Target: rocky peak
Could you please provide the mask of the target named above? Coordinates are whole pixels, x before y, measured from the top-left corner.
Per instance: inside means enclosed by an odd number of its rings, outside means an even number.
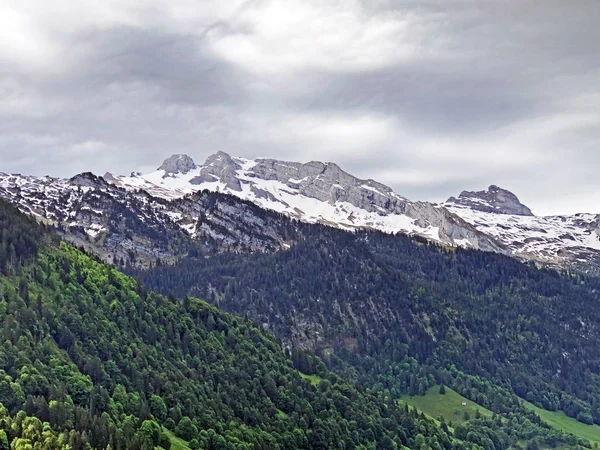
[[[284,184],[292,190],[303,196],[319,200],[333,205],[340,202],[349,203],[368,212],[387,213],[404,213],[407,200],[395,194],[391,188],[371,180],[362,180],[351,175],[340,168],[337,164],[329,162],[312,161],[305,163],[282,161],[271,159],[257,159],[250,171],[255,178],[266,180],[276,180]]]
[[[474,210],[491,213],[505,214],[525,216],[532,216],[534,215],[530,209],[521,203],[516,195],[509,191],[501,188],[495,185],[491,185],[487,190],[479,191],[463,191],[458,198],[454,197],[450,197],[446,203],[450,206],[454,205],[467,207]]]
[[[222,151],[217,152],[206,159],[204,164],[201,168],[199,175],[191,179],[190,183],[194,185],[210,182],[214,182],[218,181],[225,184],[225,186],[236,191],[241,191],[241,185],[236,173],[241,167],[239,163],[228,154]]]
[[[116,182],[117,180],[117,179],[112,173],[107,171],[102,177],[105,181],[110,182]]]
[[[208,166],[216,164],[221,165],[229,163],[234,163],[233,157],[227,153],[220,150],[215,153],[207,157],[203,165],[204,166]]]
[[[240,167],[239,163],[232,157],[228,153],[221,151],[219,151],[214,154],[209,156],[205,161],[202,167],[204,169],[208,169],[215,173],[223,171],[227,171],[228,172],[238,170]]]
[[[91,187],[106,186],[106,181],[102,178],[97,176],[90,172],[84,172],[79,174],[72,177],[69,181],[72,185],[82,187]]]
[[[173,175],[179,173],[185,174],[197,167],[195,163],[192,158],[187,155],[183,154],[175,154],[168,158],[167,158],[157,170],[162,170],[165,172],[165,176]]]

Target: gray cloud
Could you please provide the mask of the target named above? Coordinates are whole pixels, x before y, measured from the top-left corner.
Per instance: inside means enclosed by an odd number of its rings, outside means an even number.
[[[264,156],[303,161],[316,159],[334,161],[353,174],[386,182],[408,198],[439,201],[466,189],[480,189],[494,183],[511,189],[538,213],[600,211],[600,180],[596,175],[600,162],[600,56],[598,51],[600,4],[595,0],[533,2],[526,1],[403,0],[391,1],[339,0],[332,2],[285,0],[265,0],[197,3],[180,0],[167,3],[150,0],[59,2],[51,7],[40,1],[29,0],[0,6],[0,171],[69,176],[84,170],[120,172],[154,169],[170,153],[186,152],[200,161],[218,149],[246,157]]]
[[[301,107],[323,110],[345,110],[364,109],[395,117],[413,129],[435,134],[471,132],[478,133],[493,130],[544,111],[544,100],[536,97],[524,89],[522,85],[507,77],[476,70],[466,73],[462,67],[443,73],[428,67],[411,67],[386,68],[378,71],[324,76],[323,86],[318,94],[304,102]]]

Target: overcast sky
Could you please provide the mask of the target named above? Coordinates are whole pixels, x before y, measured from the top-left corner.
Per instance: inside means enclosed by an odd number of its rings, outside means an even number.
[[[310,160],[333,161],[355,175],[383,182],[410,199],[440,201],[465,189],[478,190],[494,183],[513,191],[538,214],[600,212],[600,0],[297,0],[293,1],[165,0],[3,0],[0,4],[0,171],[66,177],[82,171],[125,173],[155,169],[170,153],[187,153],[199,163],[217,150],[248,158],[269,157],[306,162]]]

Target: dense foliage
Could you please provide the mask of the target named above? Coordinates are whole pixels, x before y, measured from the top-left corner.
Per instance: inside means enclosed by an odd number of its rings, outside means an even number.
[[[190,443],[191,448],[218,449],[323,449],[468,448],[430,420],[401,408],[381,391],[370,391],[328,371],[319,359],[310,355],[311,371],[318,375],[307,380],[292,364],[274,336],[235,316],[223,312],[202,301],[187,297],[180,301],[144,290],[136,281],[65,244],[47,247],[40,239],[45,231],[8,208],[0,208],[2,247],[22,239],[26,244],[23,256],[16,251],[16,260],[24,263],[16,268],[13,260],[0,281],[0,448],[138,449],[169,448],[170,442],[163,426]]]
[[[459,371],[446,382],[498,412],[507,411],[519,404],[515,394],[549,410],[560,410],[584,423],[600,423],[600,283],[596,280],[537,268],[497,254],[439,247],[404,237],[365,232],[354,235],[316,227],[314,233],[287,251],[269,254],[247,255],[226,254],[211,258],[187,258],[173,266],[162,266],[136,273],[148,287],[180,296],[190,294],[201,296],[229,311],[247,314],[259,323],[266,323],[289,345],[317,349],[349,361],[362,377],[402,392],[422,393],[453,366]],[[503,389],[490,396],[484,386],[475,389],[465,381],[470,375]],[[414,358],[415,364],[406,363],[405,358]]]
[[[75,448],[83,448],[87,446],[87,436],[74,430],[69,430],[59,431],[53,430],[49,423],[43,422],[37,417],[27,416],[24,411],[20,411],[13,417],[11,417],[5,407],[0,404],[0,449],[24,450],[39,449],[50,449],[69,450]]]
[[[7,274],[12,269],[16,269],[37,255],[38,245],[41,239],[47,235],[46,230],[32,219],[24,216],[11,204],[5,201],[0,199],[0,274]]]

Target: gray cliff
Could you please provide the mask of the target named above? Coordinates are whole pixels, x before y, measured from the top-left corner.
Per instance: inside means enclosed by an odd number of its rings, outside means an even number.
[[[463,191],[458,198],[450,197],[446,203],[466,207],[479,211],[493,213],[527,216],[532,216],[534,215],[530,209],[521,203],[516,195],[509,191],[501,188],[495,185],[491,185],[487,190],[479,191]]]

